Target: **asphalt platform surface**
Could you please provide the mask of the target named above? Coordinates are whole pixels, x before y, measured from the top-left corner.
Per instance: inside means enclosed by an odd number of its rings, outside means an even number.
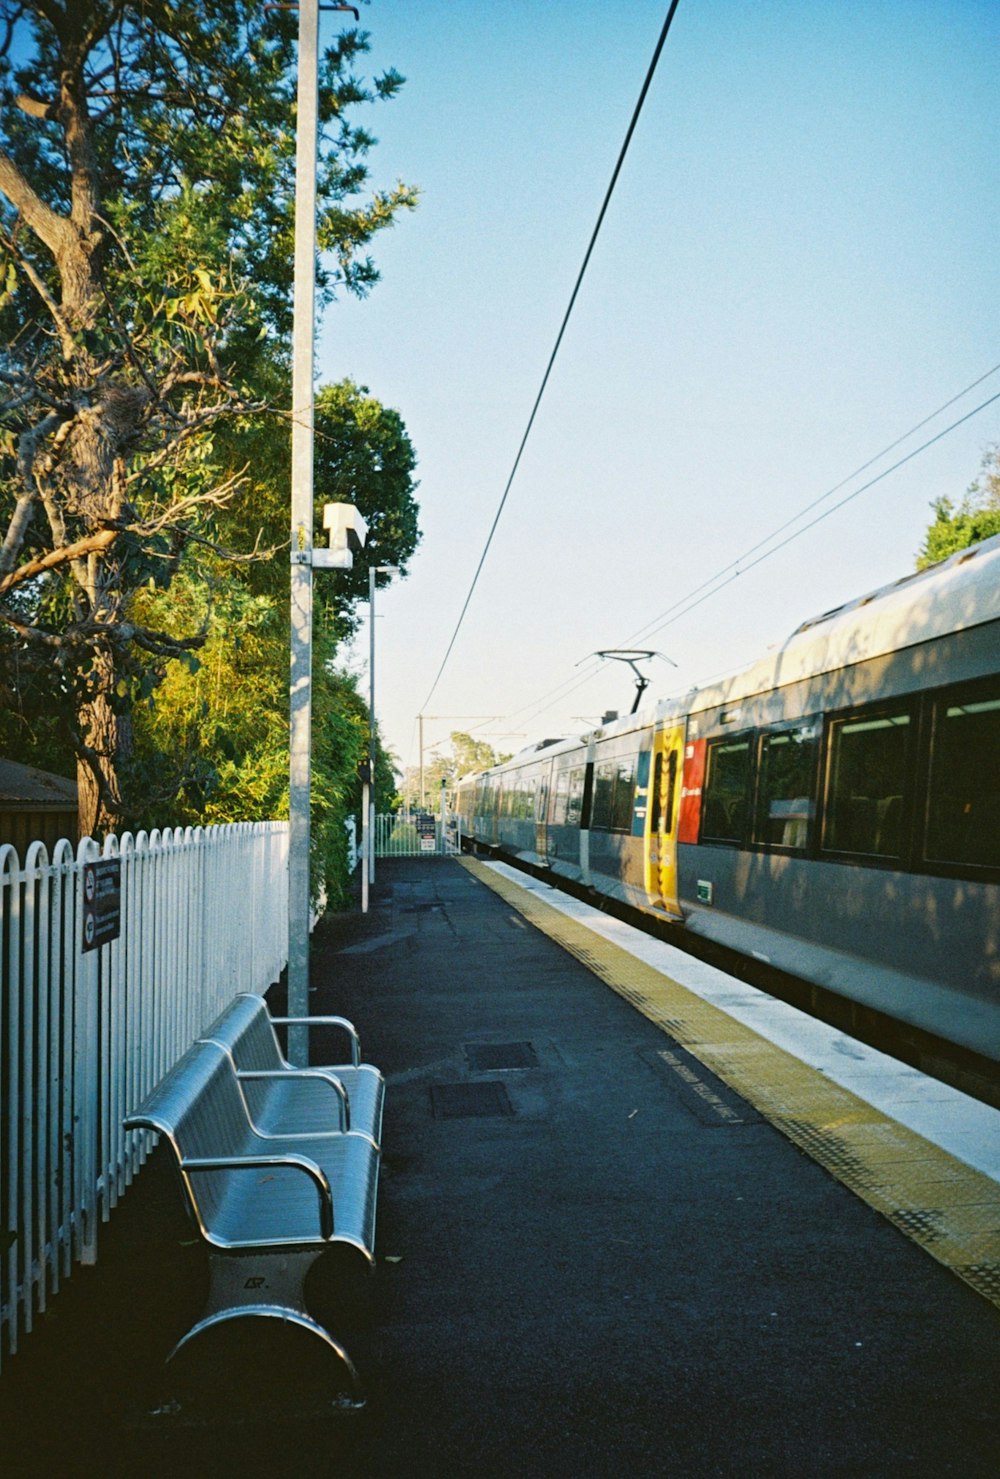
[[[722,1119],[655,1065],[663,1034],[453,860],[381,863],[372,909],[322,922],[313,938],[311,1009],[350,1015],[388,1083],[375,1276],[360,1289],[321,1263],[311,1291],[315,1309],[349,1348],[370,1393],[363,1412],[348,1411],[330,1390],[330,1371],[303,1333],[239,1322],[175,1369],[162,1367],[164,1354],[197,1317],[205,1288],[205,1254],[184,1218],[171,1173],[157,1152],[102,1234],[98,1266],[77,1270],[0,1378],[0,1419],[6,1473],[64,1475],[476,1476],[588,1479],[592,1476],[951,1476],[966,1479],[1000,1474],[1000,1318],[995,1310],[748,1110]],[[315,1033],[312,1059],[325,1062],[323,1036]]]

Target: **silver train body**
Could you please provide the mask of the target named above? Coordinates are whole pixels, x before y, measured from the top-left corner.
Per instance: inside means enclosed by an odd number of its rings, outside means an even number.
[[[575,739],[543,742],[495,768],[460,780],[457,807],[465,837],[680,926],[1000,1065],[1000,536],[805,623],[786,642],[746,670]]]

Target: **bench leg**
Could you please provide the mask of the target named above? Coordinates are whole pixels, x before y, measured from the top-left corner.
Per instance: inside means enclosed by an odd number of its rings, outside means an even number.
[[[304,1252],[262,1254],[254,1251],[230,1254],[213,1253],[209,1255],[210,1287],[204,1315],[177,1343],[166,1358],[168,1363],[201,1334],[226,1322],[246,1318],[276,1319],[309,1332],[324,1342],[339,1363],[346,1377],[351,1401],[362,1406],[365,1398],[359,1375],[347,1352],[328,1330],[309,1314],[304,1303],[304,1282],[310,1268],[323,1250],[309,1250]]]

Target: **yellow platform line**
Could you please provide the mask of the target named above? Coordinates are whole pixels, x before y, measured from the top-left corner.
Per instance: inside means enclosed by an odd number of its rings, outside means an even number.
[[[537,895],[472,859],[464,858],[465,868],[680,1044],[747,1101],[778,1130],[900,1230],[996,1306],[1000,1308],[1000,1185],[894,1120],[664,974],[550,905]]]

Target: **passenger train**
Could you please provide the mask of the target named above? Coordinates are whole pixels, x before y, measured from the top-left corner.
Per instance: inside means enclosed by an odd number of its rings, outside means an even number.
[[[803,623],[786,642],[746,669],[573,739],[544,740],[509,761],[459,781],[457,806],[463,837],[666,921],[817,986],[981,1057],[990,1073],[1000,1069],[1000,540],[998,536]]]

